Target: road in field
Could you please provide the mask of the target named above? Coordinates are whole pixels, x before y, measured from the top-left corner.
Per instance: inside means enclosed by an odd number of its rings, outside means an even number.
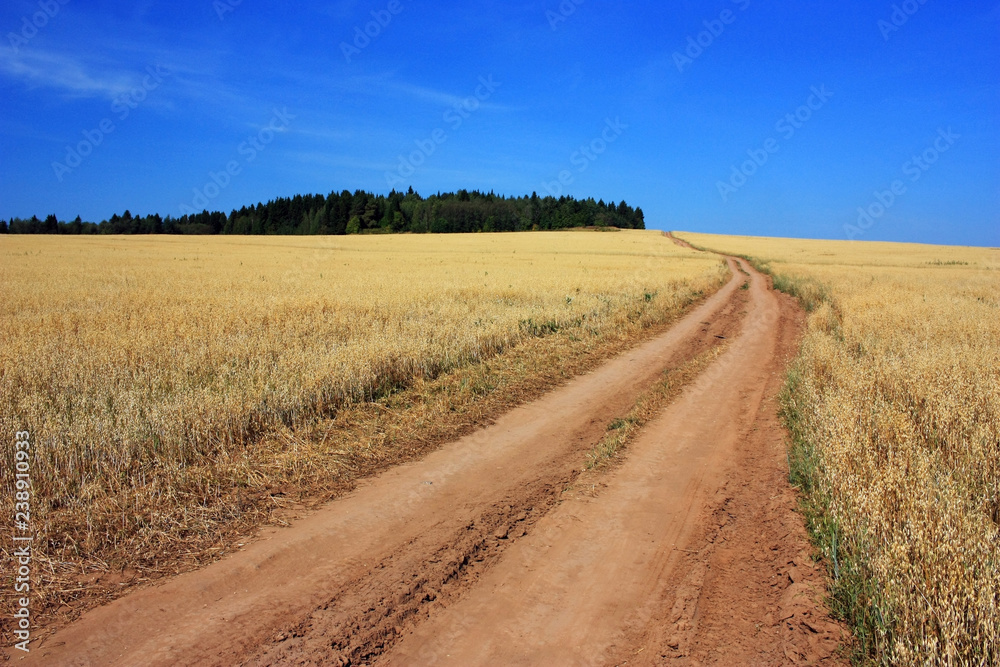
[[[764,395],[783,371],[783,332],[794,330],[794,314],[756,271],[750,277],[748,316],[729,350],[630,444],[627,461],[604,478],[600,494],[570,497],[549,513],[462,599],[414,630],[383,657],[385,664],[485,665],[490,664],[655,664],[665,659],[689,657],[700,642],[702,650],[713,628],[696,626],[714,613],[718,632],[704,658],[727,664],[783,662],[799,653],[755,628],[759,640],[745,644],[734,619],[753,604],[760,622],[770,613],[773,626],[783,611],[780,598],[769,607],[753,595],[741,600],[739,585],[711,598],[704,594],[722,529],[731,519],[732,483],[751,484],[750,475],[731,466],[739,444],[748,442],[762,425]],[[822,658],[822,647],[805,641],[801,657]],[[817,634],[837,632],[816,620]],[[777,488],[763,489],[770,496],[779,490],[783,481],[779,476]],[[699,609],[699,602],[710,602],[715,609]]]
[[[826,619],[813,598],[821,577],[808,560],[804,535],[783,473],[784,445],[772,403],[800,321],[792,303],[771,291],[765,278],[730,258],[733,280],[666,332],[539,399],[506,414],[493,425],[360,484],[355,491],[287,529],[270,530],[247,548],[203,569],[137,592],[90,612],[35,647],[26,663],[87,665],[264,664],[586,664],[657,663],[666,660],[771,663],[828,660],[836,647],[839,629]],[[587,475],[588,490],[575,486],[586,453],[664,369],[678,366],[726,338],[732,345],[630,445],[624,462],[604,475]]]

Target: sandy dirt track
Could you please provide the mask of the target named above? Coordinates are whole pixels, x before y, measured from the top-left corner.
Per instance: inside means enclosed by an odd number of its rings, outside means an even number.
[[[355,491],[287,529],[268,530],[247,548],[203,569],[136,592],[87,614],[34,648],[23,664],[70,665],[281,664],[781,664],[831,662],[842,632],[816,602],[823,579],[808,558],[808,546],[784,472],[784,436],[774,416],[774,399],[802,319],[791,301],[770,290],[766,278],[730,259],[733,278],[725,287],[661,335],[528,404],[507,413],[493,425],[360,484]],[[601,476],[588,476],[589,490],[574,486],[586,453],[659,375],[719,343],[729,339],[730,348],[630,444],[624,462]]]

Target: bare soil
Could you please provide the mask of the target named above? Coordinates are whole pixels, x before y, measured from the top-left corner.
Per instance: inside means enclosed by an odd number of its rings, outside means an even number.
[[[752,664],[841,663],[835,652],[847,633],[823,611],[823,576],[809,559],[809,547],[785,468],[785,434],[777,420],[775,399],[803,320],[793,301],[771,291],[767,279],[732,258],[733,279],[722,289],[664,333],[530,403],[509,411],[492,425],[360,483],[355,491],[286,528],[269,529],[244,549],[204,568],[135,592],[88,613],[35,646],[23,663],[52,665],[299,664]],[[663,371],[680,366],[726,339],[731,345],[629,444],[622,461],[599,475],[587,474],[588,490],[576,484],[587,452]]]

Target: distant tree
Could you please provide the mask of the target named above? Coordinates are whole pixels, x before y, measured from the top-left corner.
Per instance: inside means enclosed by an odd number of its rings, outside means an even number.
[[[8,228],[8,224],[6,220],[0,219],[0,234],[5,234],[9,233]]]
[[[367,229],[371,228],[375,226],[375,222],[378,216],[378,206],[374,196],[366,203],[364,212],[361,218],[361,222],[362,228]]]
[[[138,228],[138,233],[145,234],[157,234],[162,233],[163,223],[158,213],[153,215],[149,215],[144,218],[135,218],[133,223],[136,223]]]
[[[209,216],[208,225],[212,234],[218,234],[222,232],[225,226],[227,219],[225,214],[217,211],[210,214]]]
[[[115,234],[120,232],[117,231],[121,226],[121,217],[115,212],[110,219],[103,221],[100,225],[101,232],[105,234]]]
[[[439,217],[432,220],[430,232],[435,233],[449,233],[454,231],[451,223],[443,217]]]
[[[491,191],[461,189],[452,193],[435,193],[425,199],[410,186],[405,193],[394,189],[387,195],[370,193],[361,190],[333,192],[326,196],[320,194],[300,195],[263,202],[226,213],[206,210],[175,218],[156,215],[134,216],[127,210],[97,224],[83,222],[79,216],[71,223],[60,222],[52,214],[44,222],[33,216],[30,220],[14,218],[4,223],[7,233],[52,233],[155,234],[164,233],[205,234],[302,234],[306,235],[360,233],[374,228],[387,232],[440,233],[563,229],[572,227],[613,225],[624,228],[645,228],[642,209],[634,209],[624,201],[617,203],[591,197],[581,200],[566,196],[542,198],[534,191],[530,196],[510,197]]]

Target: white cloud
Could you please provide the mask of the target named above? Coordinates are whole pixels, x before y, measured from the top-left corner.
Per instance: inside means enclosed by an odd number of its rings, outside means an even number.
[[[136,74],[110,70],[101,72],[99,68],[76,57],[55,52],[43,51],[36,48],[21,54],[14,54],[8,51],[0,51],[0,71],[11,77],[26,81],[30,86],[54,88],[74,97],[105,97],[112,99],[128,91],[134,86],[137,79]]]

